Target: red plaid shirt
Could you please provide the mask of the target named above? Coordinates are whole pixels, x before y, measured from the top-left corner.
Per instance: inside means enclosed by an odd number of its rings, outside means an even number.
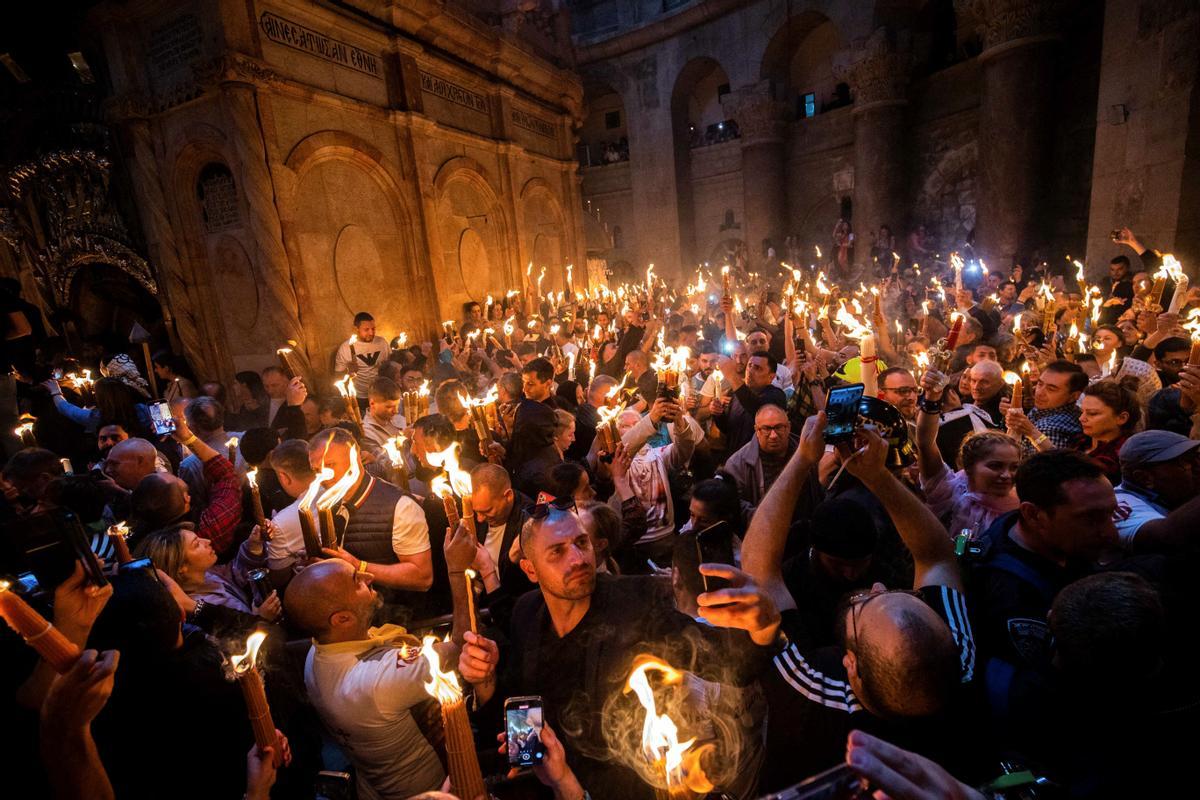
[[[209,487],[210,502],[199,514],[196,527],[196,534],[201,537],[210,540],[216,553],[223,554],[233,543],[235,530],[242,519],[242,504],[240,480],[233,466],[226,457],[219,455],[204,463],[202,472]]]

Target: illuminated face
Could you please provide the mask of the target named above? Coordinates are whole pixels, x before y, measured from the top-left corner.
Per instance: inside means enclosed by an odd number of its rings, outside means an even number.
[[[1052,370],[1045,370],[1040,375],[1035,386],[1034,399],[1034,404],[1036,408],[1045,410],[1060,407],[1074,401],[1077,393],[1071,391],[1069,387],[1070,383],[1068,375]]]
[[[370,342],[374,339],[376,327],[374,320],[366,320],[359,324],[355,329],[357,338],[363,342]]]
[[[892,374],[887,376],[881,389],[883,399],[896,407],[906,419],[911,419],[915,418],[917,403],[917,385],[911,374],[906,372]]]
[[[718,355],[714,353],[708,353],[699,355],[698,362],[700,375],[706,378],[711,374],[716,365]]]
[[[1120,434],[1121,428],[1128,420],[1129,415],[1126,411],[1118,414],[1098,397],[1086,395],[1081,400],[1080,423],[1084,434],[1094,439],[1107,440]]]
[[[376,398],[372,397],[369,401],[369,412],[378,422],[385,423],[391,421],[399,411],[400,399],[390,399]]]
[[[987,402],[996,396],[1004,386],[1002,378],[991,373],[980,370],[970,370],[973,374],[971,386],[972,395],[976,403]]]
[[[319,471],[323,466],[333,472],[333,477],[322,484],[328,487],[345,475],[351,464],[350,445],[334,442],[327,449],[323,443],[309,451],[309,460],[313,471]]]
[[[590,596],[595,589],[595,553],[591,538],[574,513],[552,510],[528,539],[520,567],[532,581],[536,582],[545,594],[564,600],[581,600]]]
[[[1097,330],[1093,338],[1093,345],[1098,357],[1108,358],[1112,351],[1121,346],[1122,342],[1120,338],[1110,330],[1106,329]]]
[[[285,375],[280,372],[273,370],[265,373],[262,377],[264,388],[269,397],[274,400],[280,400],[285,398],[288,381]]]
[[[505,524],[512,510],[514,491],[510,488],[498,493],[493,493],[488,486],[481,484],[473,484],[472,505],[478,520],[487,523],[489,527],[501,526]]]
[[[101,453],[106,453],[115,445],[120,442],[127,440],[129,436],[122,426],[115,424],[109,424],[101,427],[98,432],[97,446]]]
[[[1020,462],[1020,453],[1017,447],[1004,444],[998,444],[991,447],[984,457],[973,465],[967,477],[971,490],[998,497],[1007,496],[1013,489],[1016,471]]]
[[[551,386],[554,381],[551,379],[543,381],[539,379],[536,372],[532,371],[528,372],[523,372],[521,376],[523,390],[526,397],[539,402],[545,401],[550,395]]]
[[[755,427],[755,432],[761,453],[772,455],[778,455],[786,452],[789,440],[790,426],[786,413],[776,407],[767,407],[756,416]]]
[[[750,357],[746,367],[745,380],[747,385],[752,389],[760,389],[769,386],[775,378],[775,371],[771,369],[767,357],[755,355]]]
[[[410,392],[419,390],[424,380],[424,375],[419,370],[411,369],[404,372],[401,378],[402,391],[408,391]]]
[[[181,531],[183,543],[183,566],[181,570],[181,576],[186,575],[191,580],[200,580],[207,570],[216,564],[217,556],[210,541],[198,536],[190,530]]]
[[[768,350],[770,339],[765,332],[757,331],[750,334],[746,339],[746,345],[750,351]]]

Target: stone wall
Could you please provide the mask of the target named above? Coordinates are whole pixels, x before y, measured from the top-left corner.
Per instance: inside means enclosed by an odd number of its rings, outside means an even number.
[[[200,372],[215,375],[273,364],[275,348],[294,338],[320,373],[328,369],[333,349],[348,336],[354,312],[373,312],[382,335],[432,336],[442,319],[460,319],[463,303],[520,286],[528,262],[546,270],[545,289],[561,289],[568,262],[584,273],[582,213],[572,132],[582,120],[582,89],[575,75],[541,58],[520,39],[452,4],[423,0],[404,4],[394,16],[369,22],[373,7],[362,6],[363,17],[326,6],[298,2],[206,3],[104,4],[95,16],[113,66],[113,119],[143,135],[145,147],[135,154],[135,185],[150,249],[175,254],[157,266],[168,274],[182,340],[200,350]],[[201,175],[229,175],[215,183],[203,204],[196,194]]]

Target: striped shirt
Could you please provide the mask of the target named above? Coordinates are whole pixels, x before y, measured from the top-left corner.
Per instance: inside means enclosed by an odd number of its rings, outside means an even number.
[[[855,728],[902,737],[905,731],[897,728],[881,731],[886,723],[867,711],[855,693],[842,662],[843,648],[827,648],[805,651],[793,641],[774,658],[762,681],[769,708],[766,766],[761,789],[776,791],[840,762],[844,757],[847,735]],[[975,676],[976,652],[964,595],[952,587],[936,586],[921,587],[920,596],[947,624],[958,654],[961,684],[969,684]],[[963,731],[953,732],[954,726],[935,724],[926,728],[944,732],[949,743],[900,740],[926,755],[956,747],[949,737],[960,737]],[[958,703],[937,718],[956,714],[961,710]]]

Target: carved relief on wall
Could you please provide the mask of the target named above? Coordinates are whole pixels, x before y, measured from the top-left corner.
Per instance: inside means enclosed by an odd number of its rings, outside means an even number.
[[[220,288],[220,295],[236,303],[235,309],[226,315],[236,329],[245,334],[252,334],[258,322],[260,311],[260,300],[258,275],[240,241],[229,235],[221,235],[212,246],[212,255],[209,261],[213,270],[213,283]]]

